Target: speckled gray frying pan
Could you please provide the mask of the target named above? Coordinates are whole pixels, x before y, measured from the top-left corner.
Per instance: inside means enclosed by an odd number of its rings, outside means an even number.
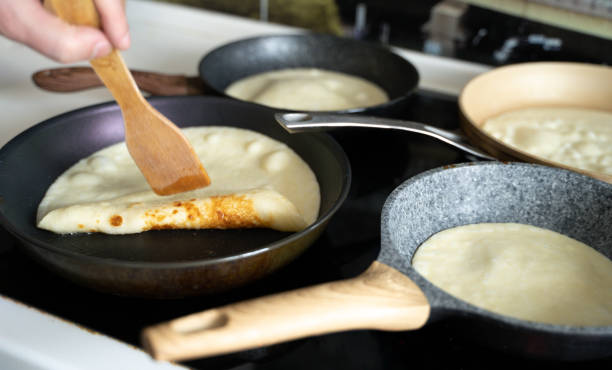
[[[465,326],[466,332],[490,346],[531,357],[578,360],[612,356],[612,326],[596,327],[569,327],[524,321],[486,311],[453,297],[434,286],[413,269],[411,262],[413,254],[423,242],[436,232],[459,225],[487,222],[512,222],[529,224],[559,232],[590,245],[608,257],[612,257],[612,185],[574,172],[535,164],[488,162],[477,162],[429,170],[402,183],[388,198],[383,209],[381,231],[381,251],[377,259],[364,273],[353,279],[324,284],[209,310],[147,328],[143,333],[143,344],[155,358],[178,360],[231,352],[307,336],[353,329],[412,330],[438,319],[453,318]]]
[[[432,307],[432,319],[449,315],[459,315],[469,320],[472,334],[492,346],[532,356],[577,360],[612,355],[612,326],[600,327],[567,327],[529,322],[489,312],[455,298],[435,287],[412,268],[411,259],[419,245],[436,232],[460,225],[488,222],[514,222],[528,224],[556,231],[590,245],[612,259],[612,185],[573,172],[531,164],[481,162],[427,171],[405,182],[392,193],[385,204],[382,217],[382,248],[378,260],[404,273],[422,289]]]

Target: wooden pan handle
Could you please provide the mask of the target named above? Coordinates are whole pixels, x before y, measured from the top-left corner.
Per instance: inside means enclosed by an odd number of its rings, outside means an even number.
[[[161,360],[186,360],[244,350],[309,336],[355,329],[374,329],[396,331],[417,329],[423,326],[429,317],[430,307],[425,296],[417,285],[397,270],[375,261],[367,270],[356,278],[323,284],[237,303],[205,311],[146,328],[142,332],[143,347],[155,358]]]
[[[96,87],[104,86],[102,82],[91,67],[67,67],[65,68],[58,68],[42,70],[34,73],[32,76],[34,83],[39,87],[45,90],[57,92],[67,92],[78,91]]]
[[[74,92],[92,88],[104,86],[102,82],[91,67],[64,67],[43,70],[36,72],[32,75],[32,79],[37,86],[47,91],[62,92]],[[151,94],[160,96],[183,95],[200,95],[206,93],[204,85],[198,77],[189,77],[182,75],[173,75],[142,71],[132,70],[131,72],[140,90]]]

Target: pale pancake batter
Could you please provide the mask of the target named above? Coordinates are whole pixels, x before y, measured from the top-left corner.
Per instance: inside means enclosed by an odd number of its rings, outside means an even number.
[[[373,106],[387,102],[389,99],[385,91],[376,85],[362,78],[342,73],[312,68],[297,68],[293,69],[285,69],[257,74],[232,83],[224,92],[231,97],[277,108],[313,111],[324,111],[341,110]]]
[[[612,174],[612,112],[594,110],[578,108],[552,107],[536,107],[510,111],[487,120],[482,127],[483,130],[503,142],[515,148],[544,159],[576,168],[606,174]]]
[[[100,232],[115,234],[135,233],[153,229],[176,229],[265,227],[285,231],[299,231],[313,223],[318,216],[320,200],[319,186],[316,177],[305,161],[286,145],[254,131],[228,127],[188,127],[182,131],[195,149],[213,182],[208,187],[168,196],[159,196],[153,192],[128,153],[125,143],[116,144],[101,150],[78,162],[59,177],[48,190],[39,207],[37,217],[39,227],[59,233]]]
[[[454,296],[491,311],[521,319],[545,323],[585,326],[599,326],[612,325],[612,261],[589,246],[556,232],[528,225],[509,223],[484,223],[462,226],[445,230],[434,235],[419,247],[412,260],[414,268],[435,285]]]

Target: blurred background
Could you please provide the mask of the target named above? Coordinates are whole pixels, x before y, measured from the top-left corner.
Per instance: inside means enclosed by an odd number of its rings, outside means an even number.
[[[214,0],[151,0],[176,3],[261,20],[304,28],[314,31],[381,42],[426,53],[495,66],[513,63],[539,60],[556,61],[570,61],[612,64],[612,0],[404,0],[242,0],[236,1]]]

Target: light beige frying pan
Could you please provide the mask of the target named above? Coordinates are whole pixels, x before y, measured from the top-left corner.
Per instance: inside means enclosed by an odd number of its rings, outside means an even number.
[[[547,160],[509,146],[482,131],[482,126],[488,118],[515,109],[540,106],[553,106],[574,107],[603,110],[612,112],[612,68],[598,65],[563,62],[533,62],[512,65],[494,69],[475,78],[466,85],[459,98],[461,116],[461,128],[472,143],[501,160],[516,160],[537,163],[569,169],[612,183],[612,175],[608,174],[583,170]]]

